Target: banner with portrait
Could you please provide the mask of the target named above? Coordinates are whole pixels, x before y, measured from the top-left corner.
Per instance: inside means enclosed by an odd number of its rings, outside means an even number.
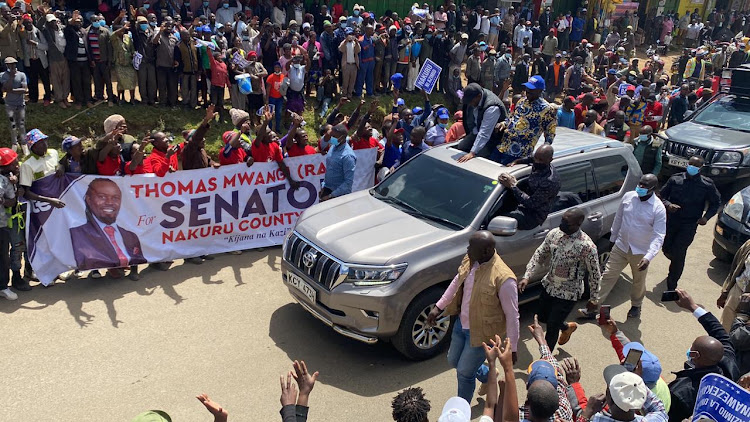
[[[55,209],[45,202],[32,201],[27,208],[27,249],[32,266],[43,284],[50,284],[59,274],[72,269],[82,270],[130,266],[232,251],[279,245],[304,210],[317,203],[326,170],[325,156],[317,154],[284,159],[293,177],[301,185],[293,191],[276,163],[239,164],[199,170],[179,171],[159,178],[154,175],[116,176],[79,175],[49,176],[34,182],[31,189],[39,195],[58,198],[66,204],[65,208]],[[357,161],[352,191],[367,189],[374,185],[377,149],[356,150]]]

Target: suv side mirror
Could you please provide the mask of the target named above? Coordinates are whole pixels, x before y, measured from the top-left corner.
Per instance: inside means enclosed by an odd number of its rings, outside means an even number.
[[[518,223],[516,219],[510,217],[504,216],[499,216],[493,218],[489,223],[486,229],[492,233],[492,234],[500,236],[510,236],[514,235],[517,231],[517,227]]]
[[[383,167],[377,172],[376,177],[378,183],[385,179],[390,173],[390,169],[386,167]]]

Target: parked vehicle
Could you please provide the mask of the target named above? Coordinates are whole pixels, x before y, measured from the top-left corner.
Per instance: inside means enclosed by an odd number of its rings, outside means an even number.
[[[719,93],[711,99],[710,103],[693,112],[683,123],[673,126],[658,134],[665,141],[664,150],[664,165],[663,172],[667,177],[674,173],[684,171],[689,158],[695,155],[703,156],[705,163],[702,174],[711,178],[726,199],[750,184],[750,68],[741,68],[732,70],[732,85],[727,93]]]
[[[517,207],[514,196],[496,181],[501,173],[511,173],[522,188],[532,168],[528,165],[505,167],[486,159],[476,158],[462,164],[456,161],[463,153],[449,144],[433,148],[408,161],[371,189],[354,193],[313,206],[301,215],[283,244],[282,278],[290,293],[307,311],[340,334],[369,344],[385,339],[409,359],[425,359],[435,355],[449,341],[452,319],[443,315],[434,328],[426,325],[427,316],[454,276],[467,248],[469,238],[475,230],[486,229],[495,234],[498,252],[520,279],[531,256],[550,230],[558,226],[565,210],[574,206],[582,209],[586,216],[582,229],[597,243],[602,264],[609,258],[609,231],[623,194],[637,185],[641,172],[630,145],[559,127],[554,143],[555,151],[553,163],[561,181],[561,190],[548,219],[538,228],[518,232],[516,220],[502,215]],[[531,277],[533,283],[518,300],[525,303],[538,297],[542,272]]]
[[[714,239],[712,245],[712,251],[714,256],[721,261],[731,262],[738,249],[750,238],[750,186],[733,195],[718,215],[714,231]]]

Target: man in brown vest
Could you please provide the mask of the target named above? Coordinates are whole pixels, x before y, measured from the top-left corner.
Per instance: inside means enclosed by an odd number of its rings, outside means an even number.
[[[460,316],[455,320],[448,356],[449,363],[457,370],[458,388],[458,396],[471,403],[477,379],[483,382],[487,381],[487,368],[481,366],[485,359],[482,343],[487,342],[496,335],[510,338],[513,352],[513,363],[518,358],[516,353],[519,336],[518,294],[515,275],[496,252],[494,236],[488,231],[479,231],[471,236],[467,252],[459,268],[458,273],[428,316],[427,323],[433,326],[438,316],[442,313]]]

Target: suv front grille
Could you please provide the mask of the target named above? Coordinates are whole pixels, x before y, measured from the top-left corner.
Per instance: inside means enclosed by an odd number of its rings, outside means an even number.
[[[336,285],[340,275],[341,263],[330,257],[315,246],[303,239],[295,233],[292,233],[287,240],[284,257],[283,258],[301,272],[307,275],[316,282],[328,290],[332,289]]]
[[[687,158],[697,155],[703,157],[706,163],[711,163],[714,156],[714,151],[704,148],[697,147],[682,143],[672,141],[668,141],[665,146],[665,151],[672,155],[676,155]]]

